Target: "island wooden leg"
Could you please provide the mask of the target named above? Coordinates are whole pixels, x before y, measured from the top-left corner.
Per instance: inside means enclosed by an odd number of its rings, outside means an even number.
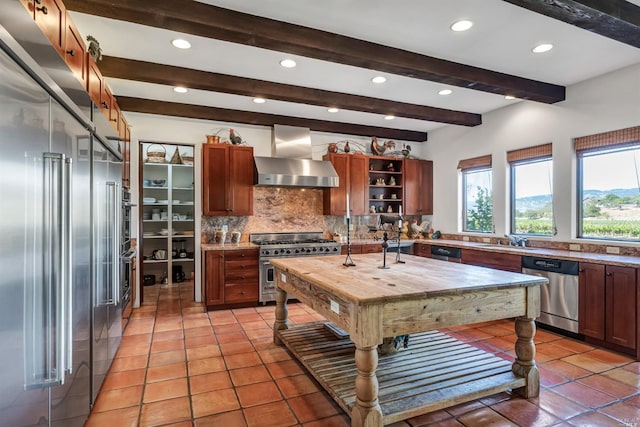
[[[377,345],[365,347],[361,347],[356,344],[355,361],[358,373],[355,382],[356,403],[351,412],[351,427],[382,427],[382,415],[381,408],[378,401],[378,381],[375,373],[378,363]]]
[[[526,398],[538,397],[540,385],[539,372],[535,362],[535,345],[533,339],[536,330],[535,321],[532,319],[522,317],[515,320],[515,329],[517,336],[517,340],[515,345],[516,359],[512,366],[512,370],[515,375],[526,379],[527,386],[514,390],[516,393]]]
[[[274,343],[277,345],[282,345],[282,342],[278,336],[278,331],[283,330],[289,329],[288,318],[287,293],[283,290],[279,288],[276,288],[276,308],[275,315],[276,315],[274,323],[273,330]]]

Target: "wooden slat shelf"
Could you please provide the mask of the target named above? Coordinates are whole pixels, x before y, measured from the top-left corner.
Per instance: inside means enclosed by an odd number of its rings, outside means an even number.
[[[410,417],[444,408],[526,385],[525,379],[513,375],[511,362],[484,351],[437,331],[410,334],[409,347],[394,354],[380,356],[376,373],[379,385],[378,399],[382,410],[384,424],[390,424]],[[354,383],[357,372],[354,360],[355,345],[347,338],[339,338],[319,321],[296,326],[290,329],[278,331],[280,339],[315,378],[349,415],[355,403]]]

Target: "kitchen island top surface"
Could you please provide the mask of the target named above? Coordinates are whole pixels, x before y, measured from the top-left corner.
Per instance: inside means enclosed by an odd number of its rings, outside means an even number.
[[[353,302],[372,302],[380,300],[397,300],[425,295],[433,296],[459,293],[472,290],[480,291],[508,287],[537,285],[546,283],[547,279],[541,277],[508,272],[475,266],[443,262],[426,258],[408,255],[402,257],[404,264],[394,264],[395,256],[387,256],[387,269],[378,268],[383,264],[382,254],[373,254],[351,255],[356,267],[347,267],[343,265],[345,257],[341,256],[272,259],[270,263],[284,271],[303,276],[308,281],[328,290],[333,293]]]

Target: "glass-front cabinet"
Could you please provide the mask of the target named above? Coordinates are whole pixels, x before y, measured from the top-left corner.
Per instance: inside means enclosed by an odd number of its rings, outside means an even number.
[[[142,143],[141,148],[141,226],[141,238],[142,268],[141,277],[144,285],[171,283],[177,283],[193,279],[195,270],[194,253],[195,249],[194,192],[193,146],[172,144]]]

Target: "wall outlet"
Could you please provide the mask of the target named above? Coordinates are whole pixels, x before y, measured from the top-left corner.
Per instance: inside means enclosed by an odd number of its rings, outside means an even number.
[[[618,247],[613,247],[607,246],[606,249],[606,253],[611,254],[619,254],[620,252],[620,248]]]
[[[336,301],[330,300],[330,309],[334,312],[338,314],[339,314],[339,305]]]
[[[579,251],[581,250],[581,246],[578,244],[570,244],[569,246],[569,250],[572,251]]]
[[[483,242],[486,243],[490,243],[491,241],[491,239],[487,237],[482,238]]]
[[[462,240],[466,242],[470,241],[469,240],[469,237],[467,236],[463,236]]]

